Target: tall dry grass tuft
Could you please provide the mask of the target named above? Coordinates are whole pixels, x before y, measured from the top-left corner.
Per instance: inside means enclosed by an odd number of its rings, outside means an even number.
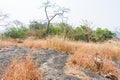
[[[57,50],[63,53],[69,54],[71,56],[68,59],[68,63],[66,64],[70,64],[69,65],[74,67],[74,68],[78,67],[76,68],[81,68],[81,67],[93,72],[99,73],[105,75],[103,74],[112,73],[118,75],[120,75],[120,70],[115,68],[115,66],[109,61],[120,60],[120,45],[116,43],[111,42],[109,43],[110,42],[100,43],[91,43],[91,42],[89,43],[77,41],[71,41],[67,39],[56,37],[50,37],[44,40],[39,40],[27,39],[22,42],[24,43],[17,43],[18,46],[24,46],[30,48],[47,48]],[[94,61],[94,58],[96,54],[103,60],[103,64],[101,66]],[[2,42],[0,42],[0,46],[2,44],[6,45],[10,44],[9,45],[13,44],[13,40],[12,42],[8,41]],[[119,42],[120,44],[120,41],[118,41]],[[115,71],[118,70],[117,72]],[[14,44],[16,44],[15,42]],[[15,64],[17,64],[16,62]]]
[[[24,40],[24,42],[20,44],[17,45],[21,46],[24,46],[28,48],[46,48],[46,40],[35,40],[31,39],[28,39]]]
[[[113,73],[111,74],[117,74],[117,71],[113,64],[109,61],[105,60],[107,61],[104,61],[102,70],[100,70],[104,73],[103,74]],[[118,71],[120,71],[119,69]]]
[[[67,39],[55,37],[50,37],[44,40],[39,40],[27,39],[22,42],[24,43],[18,43],[15,41],[0,41],[0,45],[3,45],[9,47],[7,46],[13,45],[24,46],[30,48],[45,48],[54,49],[64,53],[71,54],[73,54],[77,52],[88,54],[92,55],[92,56],[96,54],[96,53],[103,58],[107,59],[111,59],[116,60],[114,59],[120,60],[120,47],[112,44],[113,43],[87,43],[83,42],[71,41]]]
[[[95,63],[94,62],[94,61],[90,55],[86,55],[85,53],[81,53],[79,54],[74,54],[69,57],[67,62],[69,62],[67,64],[74,68],[82,68],[87,69],[87,70],[96,72],[97,71],[97,67]]]
[[[25,60],[17,60],[19,61],[13,60],[10,65],[5,71],[5,72],[2,77],[4,77],[1,79],[6,80],[42,80],[40,72],[37,68],[36,66],[29,56],[27,56]]]
[[[13,41],[9,41],[3,40],[5,41],[1,40],[0,41],[0,46],[9,47],[16,44],[17,43]]]
[[[91,72],[93,72],[99,74],[103,76],[110,73],[115,75],[116,76],[120,76],[120,69],[116,68],[112,63],[110,60],[106,60],[102,58],[101,57],[102,61],[103,62],[101,62],[96,63],[95,61],[95,57],[97,56],[92,56],[89,54],[90,55],[83,53],[76,53],[72,55],[68,58],[68,60],[66,66],[68,66],[68,65],[72,68],[80,70],[78,69],[82,68],[85,69]]]
[[[73,42],[70,41],[66,39],[55,37],[51,38],[47,38],[47,46],[46,44],[47,48],[52,49],[54,49],[67,54],[73,54],[75,50],[77,45]]]
[[[107,59],[111,59],[115,60],[116,59],[120,60],[120,53],[119,55],[120,51],[120,47],[110,44],[102,43],[89,43],[81,42],[71,41],[66,39],[54,37],[55,38],[48,38],[47,41],[46,45],[48,48],[57,50],[61,52],[63,52],[69,54],[73,54],[77,52],[82,53],[88,54],[89,56],[89,54],[93,56],[97,53],[97,54],[103,58]]]

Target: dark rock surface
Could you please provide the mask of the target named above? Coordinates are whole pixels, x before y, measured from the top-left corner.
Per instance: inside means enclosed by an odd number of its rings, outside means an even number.
[[[99,75],[88,71],[83,69],[84,70],[80,70],[83,72],[88,76],[96,80],[110,80]]]
[[[0,76],[4,73],[3,72],[4,68],[8,67],[10,64],[11,60],[15,58],[18,59],[19,59],[20,56],[22,56],[22,58],[25,58],[26,55],[30,55],[32,59],[36,61],[38,66],[39,67],[43,69],[44,71],[44,73],[42,75],[45,80],[80,80],[82,79],[73,76],[67,75],[64,73],[66,61],[68,57],[68,55],[64,54],[64,55],[54,50],[40,49],[28,49],[24,47],[10,46],[12,47],[2,50],[0,50]],[[106,79],[96,74],[91,73],[84,70],[83,72],[88,76],[94,79],[91,80],[109,80],[107,79]]]
[[[36,50],[30,53],[33,53],[31,55],[34,60],[37,61],[39,67],[43,68],[45,70],[43,74],[44,79],[47,80],[81,80],[79,78],[67,75],[64,74],[64,68],[68,55],[63,55],[56,51],[52,50]]]
[[[11,48],[5,48],[2,50],[0,50],[0,74],[1,76],[3,74],[3,70],[11,64],[9,63],[13,60],[12,59],[16,58],[14,59],[20,59],[18,57],[20,56],[25,57],[23,56],[27,55],[27,48],[23,47],[11,46]]]

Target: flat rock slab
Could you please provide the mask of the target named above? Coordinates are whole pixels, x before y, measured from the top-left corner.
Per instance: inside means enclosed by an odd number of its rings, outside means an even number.
[[[64,67],[66,63],[66,61],[68,57],[68,55],[64,54],[64,55],[54,50],[35,50],[35,52],[33,51],[31,55],[32,55],[32,58],[36,61],[38,61],[36,62],[40,64],[38,64],[39,66],[39,67],[43,68],[45,70],[43,74],[44,79],[47,80],[81,80],[79,78],[71,76],[64,74]]]
[[[69,56],[66,54],[62,54],[59,52],[54,50],[40,49],[27,49],[26,47],[22,47],[12,46],[11,47],[3,50],[0,50],[0,77],[3,73],[3,70],[9,66],[11,61],[14,59],[18,59],[20,58],[24,59],[27,55],[30,55],[33,60],[37,63],[38,68],[41,68],[45,71],[42,74],[42,75],[44,79],[45,80],[81,80],[80,78],[68,75],[67,76],[64,72],[67,59]],[[92,78],[92,80],[109,80],[107,79],[106,79],[96,74],[91,73],[84,70],[81,72],[83,72],[88,76]]]
[[[27,55],[27,48],[23,47],[12,46],[9,48],[5,48],[4,50],[0,50],[0,77],[3,73],[3,70],[10,65],[11,62],[14,58],[19,59],[18,57],[22,56],[23,57]]]
[[[13,59],[19,59],[19,57],[24,59],[26,57],[24,56],[30,55],[33,60],[37,62],[38,67],[42,68],[46,71],[42,74],[44,79],[47,80],[80,80],[79,78],[71,76],[64,74],[64,68],[68,55],[63,54],[65,55],[63,55],[58,52],[54,50],[37,49],[31,50],[24,47],[11,46],[11,47],[0,51],[0,77],[3,73],[3,70],[8,67]]]

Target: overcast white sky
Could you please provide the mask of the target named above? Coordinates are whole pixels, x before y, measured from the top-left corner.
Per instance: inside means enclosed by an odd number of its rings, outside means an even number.
[[[72,25],[76,25],[76,26],[81,24],[81,20],[87,20],[93,23],[94,26],[98,27],[102,27],[111,29],[115,27],[119,27],[120,25],[120,0],[49,0],[54,2],[62,7],[66,7],[71,9],[71,11],[68,15],[68,20],[67,22]],[[12,20],[16,19],[21,21],[27,24],[31,20],[37,19],[35,20],[45,19],[44,12],[43,13],[42,9],[39,9],[41,5],[45,0],[0,0],[0,10],[8,14],[10,19]]]

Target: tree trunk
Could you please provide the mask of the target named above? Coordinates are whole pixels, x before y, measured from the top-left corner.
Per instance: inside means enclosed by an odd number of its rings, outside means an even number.
[[[47,26],[47,31],[46,29],[47,37],[49,35],[49,31],[50,21],[48,21]]]

